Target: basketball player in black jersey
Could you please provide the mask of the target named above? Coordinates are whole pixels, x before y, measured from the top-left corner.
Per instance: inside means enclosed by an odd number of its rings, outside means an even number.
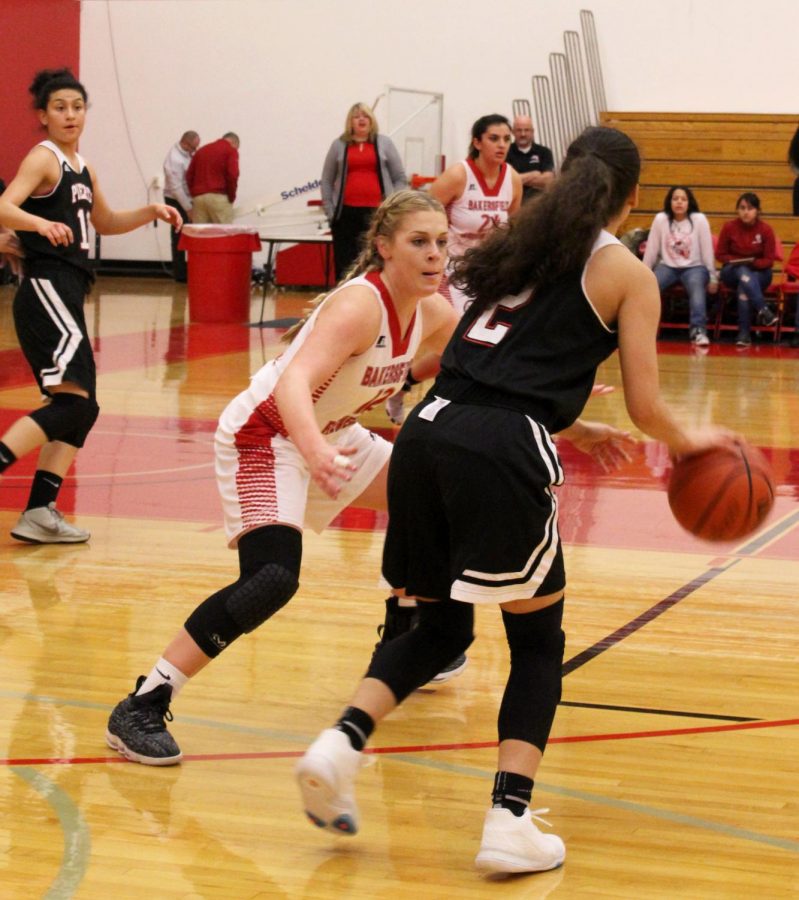
[[[560,177],[548,191],[522,208],[506,229],[496,229],[457,263],[452,279],[473,298],[444,354],[440,374],[426,398],[412,412],[397,438],[388,473],[389,518],[382,573],[395,591],[436,602],[419,602],[419,625],[379,648],[352,700],[334,728],[323,731],[296,767],[306,813],[316,825],[341,834],[354,834],[359,823],[353,788],[365,743],[380,720],[472,642],[475,603],[499,604],[510,650],[510,672],[498,716],[499,746],[497,771],[476,865],[490,874],[542,871],[560,866],[566,855],[562,839],[538,829],[528,805],[561,694],[565,576],[553,488],[564,479],[552,434],[558,433],[609,468],[621,462],[630,435],[610,426],[578,418],[590,394],[598,365],[618,348],[627,412],[639,430],[666,444],[673,455],[688,454],[731,441],[734,436],[720,428],[687,429],[664,403],[659,392],[656,346],[660,301],[654,274],[613,236],[637,201],[640,157],[629,137],[610,128],[588,128],[570,147]]]
[[[160,203],[126,211],[114,211],[107,205],[92,167],[76,152],[85,121],[88,92],[68,69],[39,71],[30,87],[35,109],[48,138],[30,151],[0,199],[0,225],[16,230],[22,246],[24,276],[14,300],[13,313],[19,343],[47,403],[13,423],[0,440],[0,474],[23,455],[41,447],[28,503],[11,533],[17,539],[32,543],[81,543],[89,539],[89,533],[65,521],[55,505],[62,481],[98,416],[95,363],[85,324],[84,301],[93,281],[89,252],[89,223],[98,234],[122,234],[159,218],[179,229],[183,223],[177,211]]]

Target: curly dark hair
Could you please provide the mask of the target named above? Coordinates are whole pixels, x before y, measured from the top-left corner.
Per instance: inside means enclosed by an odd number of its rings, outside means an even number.
[[[82,95],[84,101],[88,101],[88,93],[69,68],[42,70],[36,73],[28,90],[34,97],[33,105],[35,109],[46,110],[50,95],[56,91],[64,89],[74,89]]]
[[[496,228],[476,247],[470,249],[456,262],[450,281],[474,298],[469,309],[481,311],[506,296],[517,294],[529,287],[542,288],[553,283],[566,273],[583,267],[600,230],[621,210],[638,182],[640,171],[640,155],[634,142],[623,132],[608,127],[589,127],[569,147],[560,174],[551,187],[523,206],[520,212],[505,226]]]

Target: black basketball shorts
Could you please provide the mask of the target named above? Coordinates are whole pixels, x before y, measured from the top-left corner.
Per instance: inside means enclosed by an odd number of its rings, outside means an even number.
[[[555,445],[544,427],[523,414],[507,409],[451,403],[436,397],[423,401],[413,412],[399,433],[391,458],[388,477],[389,521],[383,554],[383,575],[392,587],[404,589],[410,595],[433,599],[452,599],[474,603],[498,603],[552,594],[565,588],[565,576],[557,516],[557,501],[553,488],[564,480]]]
[[[64,383],[74,383],[85,389],[93,399],[96,394],[96,366],[85,323],[84,301],[90,285],[88,277],[76,269],[62,265],[23,279],[14,299],[13,308],[14,320],[19,343],[43,394],[49,395],[49,388]]]

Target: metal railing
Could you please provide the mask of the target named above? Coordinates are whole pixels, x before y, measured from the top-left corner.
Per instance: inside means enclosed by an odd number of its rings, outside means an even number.
[[[598,123],[601,113],[607,109],[596,29],[593,14],[590,10],[580,10],[582,36],[576,31],[564,31],[564,52],[554,52],[549,55],[550,75],[532,75],[532,91],[537,141],[547,146],[552,150],[556,165],[560,165],[571,141],[587,126]],[[530,115],[530,102],[524,99],[513,100],[513,115]]]

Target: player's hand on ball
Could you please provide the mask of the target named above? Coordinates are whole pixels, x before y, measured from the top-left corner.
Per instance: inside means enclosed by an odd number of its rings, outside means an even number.
[[[671,457],[675,460],[716,447],[730,447],[743,440],[742,435],[720,426],[711,425],[698,428],[685,429],[679,448],[670,446],[669,450]]]

